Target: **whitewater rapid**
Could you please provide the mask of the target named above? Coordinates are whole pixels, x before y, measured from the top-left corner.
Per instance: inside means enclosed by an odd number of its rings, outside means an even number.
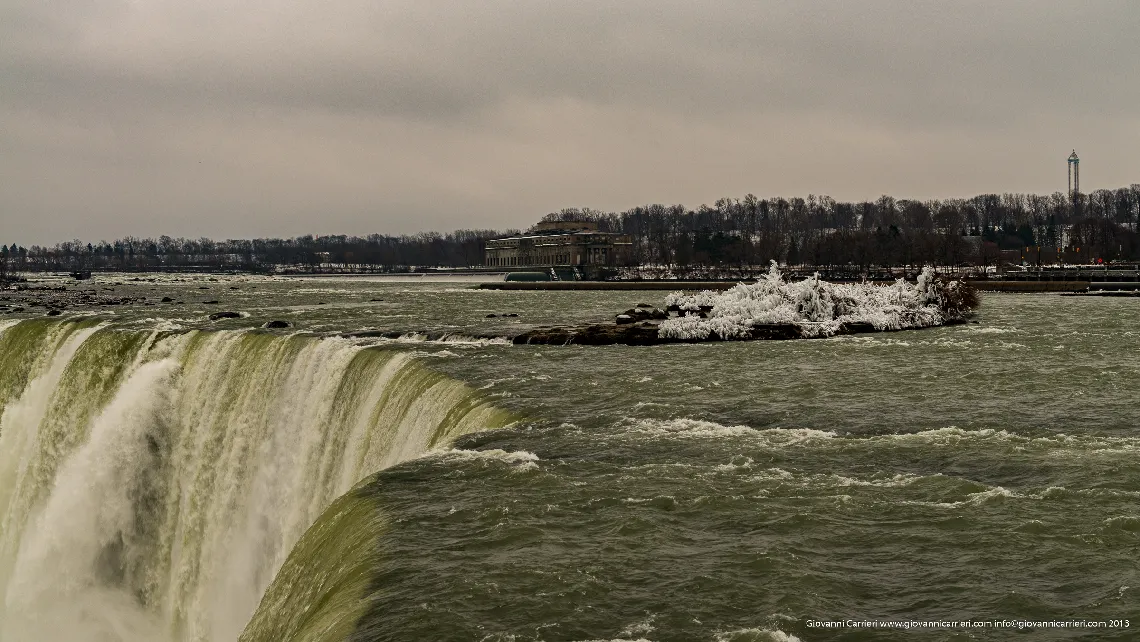
[[[349,340],[235,331],[173,333],[124,331],[96,321],[64,322],[34,320],[0,326],[0,579],[0,640],[216,641],[238,639],[294,546],[327,508],[369,474],[447,444],[463,433],[505,425],[511,418],[471,388],[425,368],[409,353],[368,348]]]

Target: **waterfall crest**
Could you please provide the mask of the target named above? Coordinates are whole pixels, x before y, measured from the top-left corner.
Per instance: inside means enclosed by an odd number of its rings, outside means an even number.
[[[367,475],[448,443],[463,433],[505,426],[512,418],[468,386],[426,368],[406,352],[367,348],[345,339],[274,335],[255,331],[129,333],[95,321],[69,322],[34,320],[0,326],[0,516],[0,639],[139,640],[237,640],[292,548],[325,510]]]

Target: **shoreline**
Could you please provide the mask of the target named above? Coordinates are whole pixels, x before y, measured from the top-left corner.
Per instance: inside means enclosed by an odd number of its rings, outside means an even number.
[[[595,346],[618,345],[641,346],[762,341],[776,340],[781,341],[823,339],[840,336],[932,329],[942,327],[968,324],[970,320],[963,318],[951,318],[937,325],[895,329],[878,329],[868,323],[854,323],[844,324],[832,335],[813,336],[806,333],[800,325],[795,323],[763,324],[753,326],[750,337],[734,339],[713,336],[703,339],[688,339],[661,337],[656,322],[642,322],[631,324],[600,323],[569,327],[539,328],[517,335],[510,340],[515,345],[582,345]]]
[[[605,291],[701,291],[706,290],[725,291],[741,283],[755,283],[754,279],[740,281],[591,281],[522,281],[481,283],[478,289],[517,291],[586,291],[590,290]],[[1132,286],[1127,289],[1140,288],[1140,283],[1091,283],[1087,281],[1000,281],[969,280],[968,283],[980,291],[1007,293],[1076,293],[1087,292],[1095,286],[1109,286],[1113,289],[1126,289],[1118,286]],[[888,284],[892,281],[873,280],[868,283]],[[850,283],[846,281],[836,280],[831,283]]]

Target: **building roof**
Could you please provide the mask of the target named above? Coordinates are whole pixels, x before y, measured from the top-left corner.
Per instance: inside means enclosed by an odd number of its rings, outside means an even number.
[[[619,237],[628,235],[620,233],[592,231],[551,231],[547,232],[533,232],[493,239],[488,241],[539,239],[560,238],[573,236],[592,237]]]

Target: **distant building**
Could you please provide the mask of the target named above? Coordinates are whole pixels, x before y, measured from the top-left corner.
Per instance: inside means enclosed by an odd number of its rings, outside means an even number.
[[[554,268],[576,268],[585,276],[596,274],[603,268],[611,268],[630,264],[632,257],[632,241],[629,235],[598,231],[596,223],[585,221],[553,221],[539,223],[524,234],[489,240],[485,244],[485,266],[500,268],[531,268],[547,270]]]
[[[1068,192],[1071,197],[1080,194],[1080,187],[1079,183],[1080,177],[1080,171],[1079,166],[1080,160],[1074,149],[1067,161],[1068,167]]]

